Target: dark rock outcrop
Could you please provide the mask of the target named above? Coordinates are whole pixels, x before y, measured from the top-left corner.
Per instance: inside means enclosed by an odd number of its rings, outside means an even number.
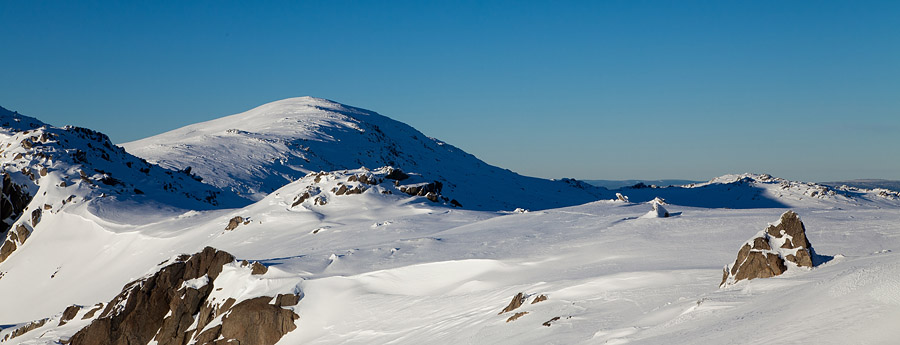
[[[7,232],[7,237],[3,244],[0,247],[0,262],[4,261],[17,249],[18,245],[24,244],[30,235],[31,234],[26,225],[18,224],[15,229]]]
[[[233,230],[242,224],[245,225],[249,224],[250,221],[249,218],[245,218],[241,216],[236,216],[230,219],[228,224],[225,228],[224,230],[228,231]]]
[[[739,251],[734,263],[725,267],[723,271],[722,287],[730,285],[742,280],[748,280],[758,278],[766,278],[780,275],[786,271],[789,266],[812,268],[814,264],[813,260],[815,253],[806,236],[805,228],[799,216],[794,211],[788,211],[783,214],[778,222],[769,226],[744,244]]]
[[[15,338],[25,334],[26,333],[36,329],[44,326],[49,320],[49,318],[44,318],[46,319],[37,320],[23,326],[17,329],[10,334],[8,339],[4,337],[4,341],[6,340]]]
[[[67,307],[60,318],[58,325],[61,326],[65,324],[69,321],[72,320],[81,309],[81,307],[76,305],[72,305],[72,306]]]
[[[276,297],[258,297],[236,303],[234,298],[216,302],[209,296],[215,289],[215,280],[223,270],[224,265],[235,262],[235,258],[226,252],[207,247],[199,253],[189,256],[182,256],[149,277],[127,284],[121,293],[108,303],[99,316],[90,324],[76,333],[70,340],[72,345],[89,344],[146,344],[153,340],[160,345],[209,344],[274,344],[285,334],[295,328],[294,321],[300,317],[292,311],[282,307],[297,304],[301,297],[296,295],[280,295]],[[221,324],[214,327],[206,328],[212,321],[221,318]]]
[[[523,312],[518,312],[511,316],[505,321],[508,323],[514,321],[523,316],[529,313],[530,312],[525,311]]]
[[[514,296],[510,302],[498,315],[515,310],[524,304],[526,297],[524,293],[520,292]]]
[[[409,178],[410,176],[399,169],[391,169],[391,171],[384,178],[389,179],[397,181],[401,181]]]
[[[561,318],[557,316],[558,317],[554,317],[547,321],[541,324],[544,326],[549,327],[551,326],[553,322],[557,321]]]

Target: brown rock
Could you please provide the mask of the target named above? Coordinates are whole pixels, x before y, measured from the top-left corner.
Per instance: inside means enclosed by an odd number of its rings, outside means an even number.
[[[292,203],[291,207],[295,207],[295,206],[299,205],[311,197],[310,193],[308,191],[297,197],[297,199]]]
[[[508,323],[512,321],[514,321],[523,316],[529,313],[530,312],[524,311],[526,312],[518,312],[508,318],[506,321]]]
[[[280,307],[287,306],[294,306],[298,304],[302,296],[295,294],[281,294],[276,297],[275,305]]]
[[[524,293],[521,292],[514,296],[510,302],[498,315],[508,312],[509,312],[518,308],[525,302],[526,298],[524,294]]]
[[[222,322],[221,335],[226,338],[234,341],[238,344],[251,344],[268,345],[275,344],[285,334],[297,328],[294,322],[300,317],[292,311],[278,306],[269,304],[271,297],[260,297],[240,302],[232,308]]]
[[[103,305],[102,303],[98,303],[95,307],[87,312],[82,318],[82,320],[84,320],[92,318],[95,314],[97,312],[103,309]]]
[[[69,321],[73,319],[81,308],[80,306],[73,305],[66,308],[61,317],[58,326],[61,326],[65,324]]]
[[[39,222],[40,222],[42,213],[41,209],[37,209],[33,210],[31,214],[31,219],[32,227],[36,226]]]
[[[549,298],[545,295],[541,294],[533,300],[531,304],[534,304],[545,301]]]
[[[240,216],[236,216],[231,219],[230,219],[228,224],[225,228],[226,231],[234,230],[236,228],[244,222],[244,218]]]
[[[293,294],[256,298],[235,304],[235,298],[229,298],[218,306],[209,300],[215,279],[221,272],[224,265],[235,261],[233,255],[208,247],[199,253],[189,256],[182,256],[150,277],[129,283],[120,294],[107,304],[98,318],[71,337],[71,344],[107,344],[118,345],[145,344],[153,340],[160,345],[209,344],[253,344],[270,345],[275,343],[286,333],[296,328],[294,321],[300,318],[294,312],[281,306],[296,305],[301,297]],[[181,288],[185,281],[204,276],[208,277],[208,283],[198,288]],[[217,317],[223,317],[222,324],[199,333]],[[89,318],[101,308],[97,306],[84,317]],[[251,268],[259,263],[247,264]],[[268,304],[274,300],[276,304]]]
[[[765,278],[776,276],[781,274],[787,270],[787,262],[791,262],[800,267],[813,267],[812,254],[812,248],[807,239],[804,226],[798,215],[792,211],[786,211],[781,217],[777,224],[769,226],[750,241],[742,246],[734,263],[723,272],[723,278],[720,286],[746,279]],[[783,241],[782,245],[774,249],[770,243],[777,243]]]
[[[269,268],[264,265],[258,262],[253,262],[251,265],[251,274],[254,275],[258,275],[265,274]]]
[[[771,248],[766,238],[762,237],[758,237],[754,239],[754,243],[752,247],[752,249],[763,250],[771,250]]]
[[[50,319],[44,318],[46,319],[37,320],[18,328],[10,334],[10,339],[15,338],[33,330],[44,326]]]
[[[391,169],[389,173],[384,177],[387,179],[395,180],[397,181],[401,181],[406,179],[410,177],[409,176],[399,169]]]
[[[560,319],[560,317],[553,317],[553,318],[547,321],[542,324],[543,326],[550,327],[552,323]]]

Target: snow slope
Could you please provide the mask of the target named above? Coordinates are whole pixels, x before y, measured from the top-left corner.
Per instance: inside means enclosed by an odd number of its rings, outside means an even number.
[[[523,213],[470,211],[400,192],[391,180],[384,179],[358,194],[334,194],[341,185],[360,186],[356,175],[386,176],[387,170],[340,171],[309,175],[274,192],[258,202],[240,209],[143,214],[159,222],[113,223],[103,218],[116,204],[93,205],[95,200],[67,209],[51,221],[19,253],[0,265],[0,295],[15,295],[0,312],[0,324],[18,324],[59,314],[69,304],[91,305],[108,301],[124,284],[158,269],[157,264],[178,254],[195,252],[207,245],[226,250],[240,259],[258,260],[297,281],[295,287],[304,297],[294,309],[300,316],[296,330],[287,334],[278,344],[402,344],[637,343],[641,344],[748,343],[888,343],[900,335],[891,325],[900,322],[900,279],[900,235],[900,202],[889,198],[881,202],[834,200],[845,207],[837,209],[814,198],[792,201],[791,208],[803,216],[809,238],[819,253],[835,257],[826,264],[808,271],[791,271],[780,277],[744,281],[720,290],[721,266],[732,261],[744,240],[778,218],[784,208],[704,208],[668,203],[669,218],[641,218],[653,207],[648,203],[601,201],[571,207]],[[5,343],[47,343],[70,336],[78,329],[51,323]],[[513,312],[497,315],[518,291],[526,294],[526,304]],[[689,187],[695,199],[714,199],[719,190]],[[231,230],[223,230],[235,215],[246,221]],[[515,312],[528,312],[514,321],[506,322]],[[326,204],[315,203],[315,196],[327,196]],[[298,203],[298,197],[312,190],[311,196]],[[546,300],[531,304],[541,294]],[[125,206],[119,212],[134,212]]]
[[[511,210],[517,208],[541,209],[580,204],[598,199],[605,190],[572,180],[552,181],[522,176],[487,164],[473,156],[437,139],[431,138],[409,126],[373,112],[318,98],[302,97],[272,102],[242,113],[188,126],[155,136],[120,145],[131,153],[168,168],[180,170],[188,167],[207,182],[258,200],[274,190],[311,172],[391,166],[428,176],[443,183],[448,193],[455,195],[464,208],[484,210]]]
[[[55,128],[24,118],[0,132],[4,169],[33,196],[26,211],[11,222],[30,226],[32,210],[45,210],[28,237],[0,266],[0,344],[52,344],[67,340],[99,316],[88,316],[90,306],[127,303],[113,300],[128,283],[159,272],[166,262],[209,246],[229,252],[239,260],[259,261],[270,269],[266,275],[254,278],[236,262],[214,281],[198,278],[183,282],[178,289],[194,289],[215,282],[217,301],[292,292],[303,298],[291,309],[300,316],[278,344],[626,344],[758,343],[889,344],[900,338],[900,227],[900,195],[892,191],[828,187],[754,174],[727,175],[702,184],[665,188],[624,188],[617,191],[632,201],[602,200],[561,208],[506,211],[457,208],[451,201],[480,200],[495,207],[503,200],[492,193],[490,178],[475,179],[476,190],[434,183],[450,177],[404,167],[405,175],[379,165],[307,173],[249,204],[219,190],[217,206],[198,195],[216,190],[192,178],[190,172],[166,170],[111,147],[100,133],[76,128]],[[790,269],[782,276],[744,281],[719,289],[723,265],[733,262],[741,245],[790,208],[801,216],[816,252],[831,259],[814,269]],[[69,323],[60,325],[68,305],[83,306]],[[519,292],[525,303],[510,312],[501,312]],[[669,217],[660,217],[659,206],[663,198]],[[543,198],[541,193],[517,195],[530,200]],[[48,318],[15,338],[33,321]],[[319,127],[309,133],[326,133]]]

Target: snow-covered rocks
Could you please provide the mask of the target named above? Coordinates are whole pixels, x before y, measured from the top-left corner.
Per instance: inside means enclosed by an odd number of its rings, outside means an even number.
[[[651,205],[652,210],[641,217],[644,218],[665,218],[670,216],[670,214],[663,205],[667,204],[664,199],[657,197],[647,203]]]
[[[723,278],[720,286],[729,286],[739,281],[760,278],[766,278],[780,275],[791,267],[813,268],[814,251],[806,236],[805,228],[799,216],[794,211],[788,211],[782,214],[778,222],[769,225],[765,230],[761,231],[753,238],[749,240],[742,246],[734,263],[727,266],[723,269]]]
[[[26,117],[0,109],[0,172],[3,182],[0,217],[0,262],[4,261],[18,249],[38,226],[42,218],[51,217],[73,203],[83,201],[94,202],[100,200],[133,201],[143,203],[154,203],[194,209],[207,209],[217,207],[233,207],[246,205],[249,201],[200,182],[200,178],[186,170],[180,171],[166,170],[126,153],[123,149],[112,144],[106,135],[89,129],[71,126],[54,127]]]
[[[371,170],[364,167],[359,169],[312,173],[289,185],[279,190],[278,193],[290,193],[295,195],[289,207],[294,208],[302,205],[307,208],[327,205],[336,198],[344,198],[354,195],[368,194],[383,197],[391,196],[397,198],[403,195],[422,197],[432,202],[457,207],[461,205],[455,200],[442,195],[443,183],[434,180],[430,180],[420,174],[403,172],[399,169],[387,166]]]
[[[268,287],[273,296],[242,295],[236,292],[254,291],[252,281],[263,279],[253,274],[247,262],[239,262],[229,253],[209,247],[193,255],[183,255],[151,275],[126,285],[122,292],[107,304],[91,323],[74,334],[69,341],[73,344],[106,344],[133,343],[178,344],[193,343],[204,344],[216,341],[252,344],[274,344],[286,333],[296,328],[294,322],[299,316],[290,308],[298,303],[301,297],[289,285],[287,291],[279,291],[266,283],[261,284]],[[272,285],[284,288],[283,279]]]

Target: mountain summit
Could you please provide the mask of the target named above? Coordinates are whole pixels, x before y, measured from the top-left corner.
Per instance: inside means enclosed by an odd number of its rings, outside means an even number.
[[[507,170],[492,166],[453,146],[425,135],[412,127],[374,112],[319,98],[299,97],[272,102],[245,112],[183,127],[166,133],[121,145],[129,152],[165,167],[192,172],[215,186],[229,189],[257,201],[277,189],[312,172],[391,166],[443,183],[445,194],[454,196],[465,208],[491,210],[522,208],[541,209],[580,204],[598,199],[604,190],[572,180],[553,181],[522,176]]]

